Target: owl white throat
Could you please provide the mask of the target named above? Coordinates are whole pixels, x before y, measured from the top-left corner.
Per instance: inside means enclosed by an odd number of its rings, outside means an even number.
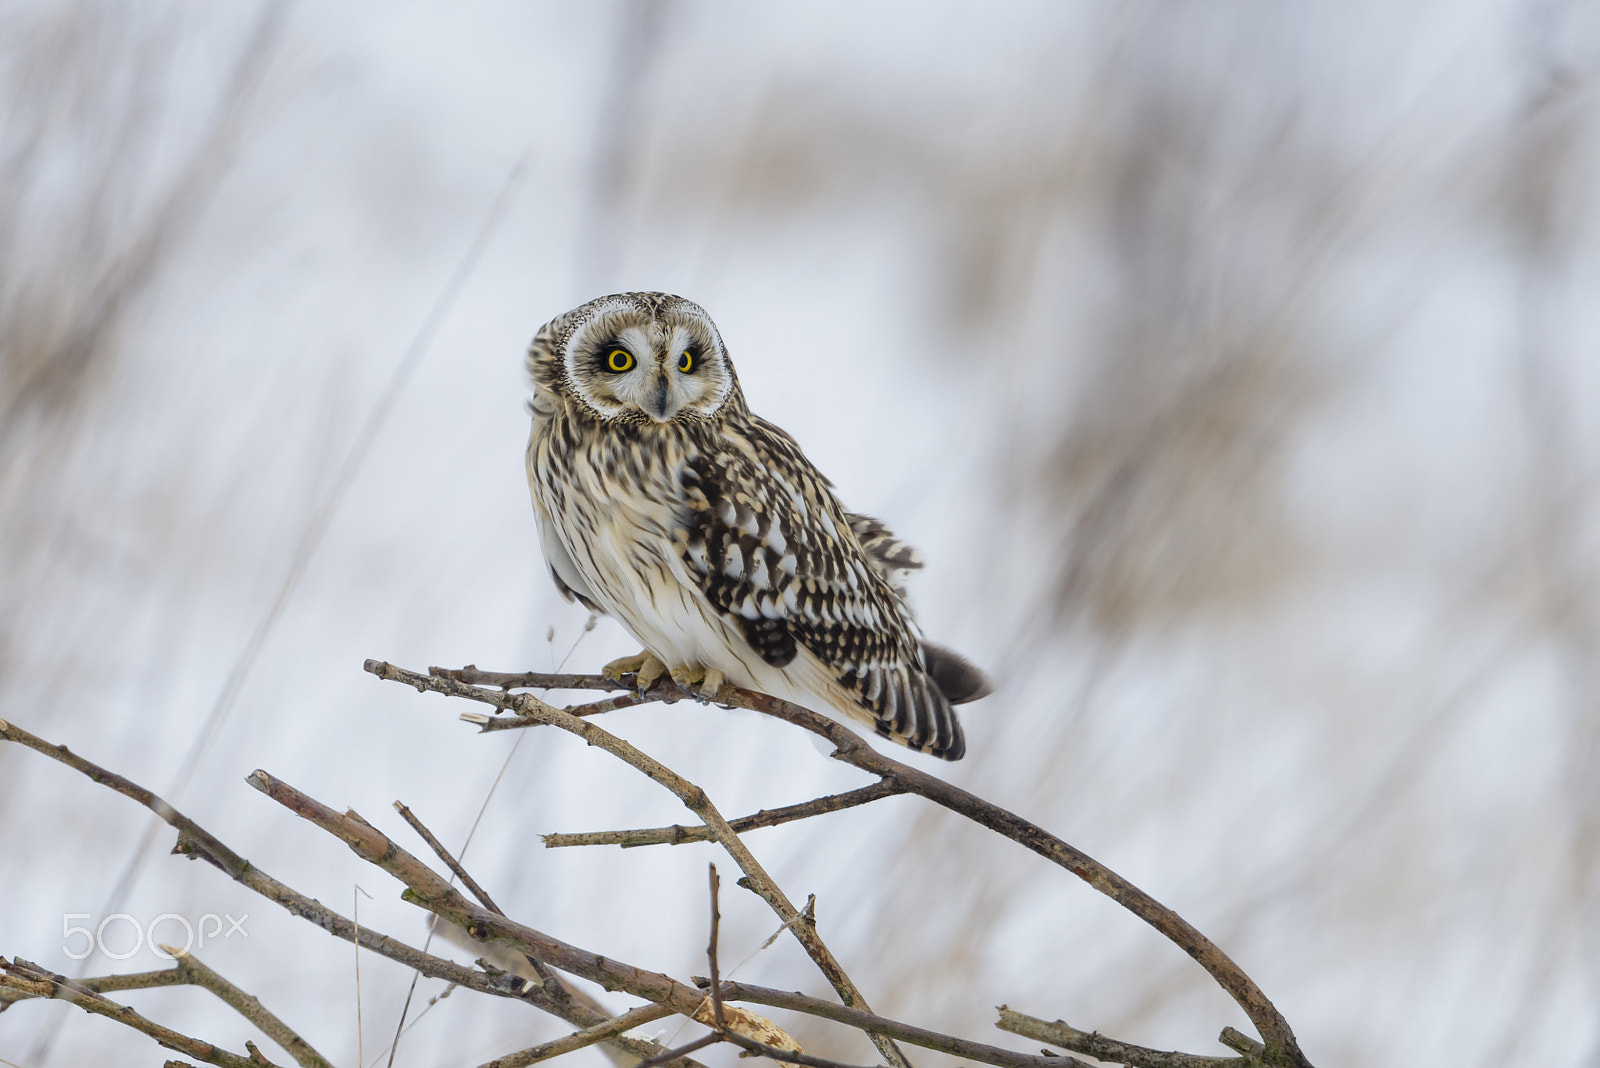
[[[847,511],[790,435],[748,411],[721,334],[700,306],[668,293],[638,292],[600,297],[550,321],[535,335],[526,360],[534,391],[526,468],[545,558],[561,593],[617,620],[642,643],[642,653],[606,665],[613,678],[633,673],[641,690],[667,673],[688,691],[710,698],[725,681],[870,726],[898,743],[953,761],[965,754],[965,738],[953,707],[990,693],[987,677],[960,655],[923,639],[906,600],[906,578],[923,565],[920,556],[876,519]]]

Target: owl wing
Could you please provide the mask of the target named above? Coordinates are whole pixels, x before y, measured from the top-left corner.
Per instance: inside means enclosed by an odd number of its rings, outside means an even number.
[[[745,427],[729,429],[691,458],[682,476],[688,517],[683,558],[709,602],[741,631],[749,645],[770,665],[786,668],[803,648],[823,664],[859,711],[871,717],[879,733],[950,760],[964,753],[964,739],[950,701],[927,671],[922,643],[892,576],[909,558],[890,553],[900,563],[888,563],[868,552],[855,528],[869,524],[886,537],[883,546],[903,546],[876,521],[845,513],[825,480],[785,432],[755,417]]]
[[[534,506],[539,524],[539,534],[541,546],[554,583],[565,599],[570,602],[575,599],[591,612],[604,614],[588,584],[568,552],[547,512],[535,495]]]

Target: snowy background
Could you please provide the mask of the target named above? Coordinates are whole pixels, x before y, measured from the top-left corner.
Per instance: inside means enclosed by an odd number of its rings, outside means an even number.
[[[1592,5],[1535,0],[1286,6],[1257,3],[371,3],[276,5],[17,0],[0,16],[0,716],[151,786],[268,872],[348,914],[359,883],[361,922],[419,945],[424,925],[391,882],[242,782],[258,766],[413,843],[390,803],[398,798],[457,847],[481,814],[467,866],[511,914],[562,939],[679,977],[704,971],[706,847],[545,851],[538,833],[677,823],[688,815],[664,792],[565,734],[473,735],[446,701],[375,681],[360,662],[592,669],[634,644],[558,598],[541,562],[522,473],[525,344],[543,321],[604,291],[663,288],[696,299],[720,324],[753,409],[793,432],[852,508],[879,515],[930,559],[913,595],[926,631],[990,668],[1000,690],[965,713],[968,759],[932,769],[1049,827],[1180,911],[1242,964],[1284,1012],[1317,1066],[1600,1065],[1600,650],[1594,479],[1600,475],[1600,246],[1595,207],[1600,18]],[[879,1012],[1027,1050],[991,1027],[997,1004],[1154,1046],[1222,1055],[1216,1031],[1247,1021],[1191,960],[1062,870],[911,798],[749,836],[794,899],[817,893],[820,929]],[[248,914],[247,930],[200,953],[341,1064],[358,1063],[355,953],[206,868],[167,855],[173,835],[139,807],[32,753],[0,746],[0,951],[75,975],[158,968],[156,956],[67,958],[62,916]],[[613,714],[605,724],[705,786],[728,816],[861,784],[792,731],[757,717],[682,704]],[[520,1005],[458,993],[406,1034],[395,1064],[467,1067],[566,1030]],[[163,1051],[111,1022],[34,1001],[0,1013],[0,1064],[159,1064]],[[178,988],[120,995],[159,1021],[240,1050],[251,1028],[204,992]],[[362,955],[360,1050],[381,1065],[412,976],[383,958]],[[764,904],[729,885],[721,945],[729,969],[776,926]],[[788,939],[739,966],[738,979],[823,993],[815,968]],[[814,1053],[871,1064],[864,1038],[775,1013]]]

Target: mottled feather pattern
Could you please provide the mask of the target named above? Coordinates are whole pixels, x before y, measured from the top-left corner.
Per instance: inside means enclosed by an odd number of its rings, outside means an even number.
[[[723,612],[738,618],[746,640],[773,666],[786,666],[795,656],[797,643],[835,670],[838,684],[853,693],[860,707],[871,712],[876,728],[917,748],[959,756],[961,735],[948,701],[926,681],[918,633],[899,592],[872,561],[856,535],[852,521],[822,477],[785,432],[756,416],[720,427],[715,443],[691,459],[684,489],[691,513],[687,557],[709,600]],[[889,542],[893,540],[882,525],[870,520]]]
[[[880,521],[871,516],[847,513],[846,518],[871,563],[882,578],[904,597],[906,590],[906,582],[910,572],[921,569],[924,565],[921,555],[915,548],[902,541]]]
[[[529,351],[529,372],[535,386],[527,470],[552,572],[563,590],[614,615],[665,663],[713,666],[737,683],[865,719],[882,735],[951,760],[962,756],[965,741],[950,703],[986,693],[983,675],[955,654],[923,643],[904,598],[904,578],[922,559],[877,520],[845,511],[826,480],[786,432],[750,413],[708,318],[700,335],[715,339],[704,380],[674,380],[688,391],[681,410],[664,419],[616,405],[614,378],[573,381],[589,373],[586,352],[605,349],[586,334],[643,316],[658,337],[688,337],[676,316],[705,314],[684,300],[659,294],[631,294],[599,300],[553,321],[540,331]],[[665,383],[670,353],[657,353],[651,369]]]

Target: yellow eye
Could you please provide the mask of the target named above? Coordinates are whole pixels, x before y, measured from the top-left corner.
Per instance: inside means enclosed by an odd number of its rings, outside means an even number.
[[[608,355],[606,365],[611,372],[622,373],[631,369],[635,363],[633,355],[625,349],[618,348],[611,351]]]
[[[688,373],[693,371],[696,365],[693,354],[686,349],[681,355],[678,364],[678,368],[681,372]]]

